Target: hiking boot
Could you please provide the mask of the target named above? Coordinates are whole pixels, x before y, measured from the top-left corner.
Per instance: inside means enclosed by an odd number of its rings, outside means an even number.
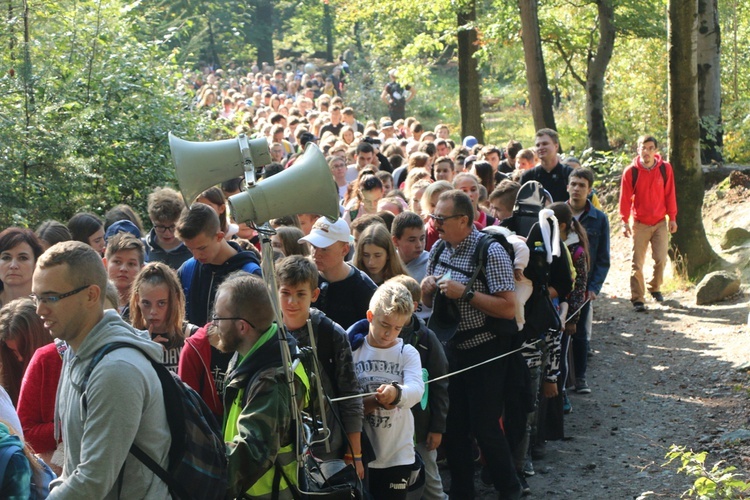
[[[572,406],[568,398],[567,392],[563,392],[563,410],[564,414],[568,414],[572,413]]]
[[[637,312],[645,312],[646,310],[645,304],[642,302],[635,302],[633,303],[634,311]]]
[[[527,456],[527,457],[522,470],[522,475],[525,477],[530,477],[535,475],[535,472],[531,458]]]
[[[519,481],[521,485],[521,492],[522,496],[526,496],[531,494],[531,489],[528,483],[523,475],[519,475]]]
[[[652,297],[653,297],[656,302],[663,302],[664,300],[664,298],[661,292],[651,292]]]
[[[581,394],[590,394],[591,390],[587,383],[585,379],[581,378],[577,378],[576,380],[575,389],[576,393]]]

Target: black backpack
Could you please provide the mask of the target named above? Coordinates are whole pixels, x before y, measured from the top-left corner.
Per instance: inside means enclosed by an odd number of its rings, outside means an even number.
[[[634,193],[635,191],[636,184],[638,177],[639,173],[639,169],[636,167],[632,167],[632,188]],[[661,162],[659,166],[660,171],[665,187],[667,184],[667,177],[666,166],[664,162]]]
[[[160,363],[155,361],[136,345],[125,342],[113,342],[102,347],[94,355],[86,370],[81,386],[83,409],[87,409],[86,392],[88,381],[93,370],[106,354],[121,348],[130,348],[139,351],[149,360],[157,375],[161,384],[171,438],[171,444],[169,452],[169,464],[167,470],[163,468],[134,443],[130,446],[130,452],[156,475],[168,485],[170,493],[174,499],[184,500],[193,499],[224,499],[228,488],[228,474],[226,452],[221,426],[217,423],[211,411],[198,394]]]

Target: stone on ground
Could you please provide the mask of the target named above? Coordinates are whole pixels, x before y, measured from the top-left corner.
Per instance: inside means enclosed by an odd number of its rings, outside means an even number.
[[[706,275],[696,287],[696,305],[703,305],[717,302],[738,292],[740,285],[740,278],[726,271],[718,271]]]

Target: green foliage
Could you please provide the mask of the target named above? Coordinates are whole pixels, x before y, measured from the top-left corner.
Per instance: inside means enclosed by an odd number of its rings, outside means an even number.
[[[741,494],[750,490],[750,483],[744,481],[741,475],[735,473],[736,467],[732,466],[724,467],[724,461],[719,461],[709,469],[705,462],[708,455],[707,452],[695,452],[673,444],[666,456],[668,460],[664,466],[679,462],[678,473],[683,473],[695,478],[693,486],[684,492],[682,498],[691,497],[701,499],[731,499],[743,497]]]
[[[169,158],[167,134],[171,129],[181,136],[194,128],[183,111],[190,99],[190,94],[175,87],[174,76],[180,74],[173,58],[160,49],[161,41],[147,43],[139,41],[133,34],[139,19],[122,16],[118,3],[80,2],[74,5],[46,5],[43,10],[31,12],[34,27],[28,53],[28,62],[18,72],[31,74],[29,85],[23,78],[8,77],[8,69],[18,63],[5,56],[0,56],[0,68],[6,76],[0,80],[0,145],[0,177],[11,180],[0,193],[0,228],[12,224],[35,226],[49,217],[64,221],[80,209],[100,213],[118,203],[130,203],[143,214],[147,194],[154,186],[174,183],[174,171]]]

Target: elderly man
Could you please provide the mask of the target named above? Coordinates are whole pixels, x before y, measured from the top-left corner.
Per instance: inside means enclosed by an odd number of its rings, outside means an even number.
[[[513,262],[499,243],[493,242],[489,245],[483,277],[475,280],[471,288],[467,286],[476,268],[474,254],[482,234],[473,225],[474,211],[470,198],[459,189],[441,193],[434,213],[429,216],[435,221],[439,235],[444,244],[435,244],[431,251],[427,274],[422,282],[423,302],[432,307],[437,292],[456,302],[461,314],[457,332],[445,345],[451,373],[511,351],[518,336],[515,320],[515,304]],[[502,358],[451,377],[449,388],[449,408],[446,432],[446,448],[451,475],[451,498],[474,498],[474,464],[470,435],[476,438],[486,460],[489,473],[500,498],[520,498],[521,486],[517,476],[508,443],[499,425],[504,406],[506,378],[509,365],[508,358]]]

